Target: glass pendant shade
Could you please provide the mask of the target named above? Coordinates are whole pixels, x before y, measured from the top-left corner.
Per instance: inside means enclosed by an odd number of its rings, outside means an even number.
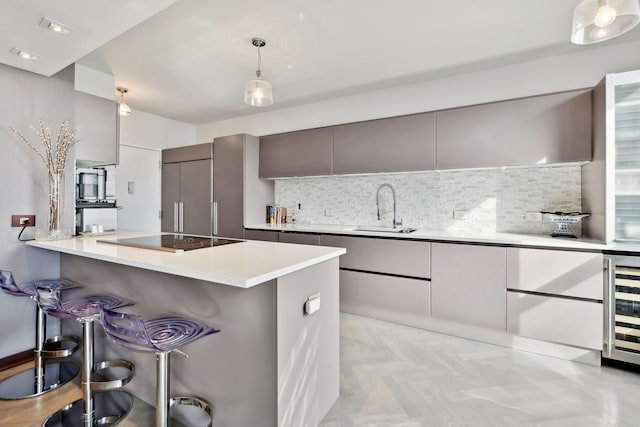
[[[253,79],[255,80],[250,80],[245,83],[244,100],[245,103],[253,106],[269,106],[273,104],[273,94],[271,84],[261,79]]]
[[[582,45],[595,43],[611,39],[620,35],[634,28],[640,21],[640,5],[638,0],[583,0],[574,10],[571,38],[571,43]]]
[[[119,105],[119,114],[122,116],[127,116],[131,115],[132,112],[131,109],[126,103],[122,102]]]

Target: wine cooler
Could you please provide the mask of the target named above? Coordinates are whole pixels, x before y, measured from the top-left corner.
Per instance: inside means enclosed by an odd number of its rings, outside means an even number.
[[[640,256],[606,256],[607,280],[605,291],[604,304],[605,319],[604,324],[604,334],[603,357],[632,363],[640,364]]]

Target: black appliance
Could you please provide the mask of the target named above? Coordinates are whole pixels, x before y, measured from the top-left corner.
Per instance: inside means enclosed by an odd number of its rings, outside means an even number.
[[[180,234],[163,234],[161,235],[155,235],[139,237],[110,240],[104,239],[97,240],[97,242],[149,249],[178,253],[191,250],[206,248],[242,242],[242,240],[236,240],[213,237],[208,237]]]

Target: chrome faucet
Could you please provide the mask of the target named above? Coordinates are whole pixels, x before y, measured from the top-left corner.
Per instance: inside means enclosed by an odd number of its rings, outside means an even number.
[[[384,187],[388,187],[391,190],[393,198],[393,228],[396,228],[397,225],[402,225],[402,221],[396,221],[396,195],[395,190],[391,184],[387,183],[380,185],[377,191],[376,196],[377,216],[378,221],[381,219],[380,210],[379,196],[381,191]]]

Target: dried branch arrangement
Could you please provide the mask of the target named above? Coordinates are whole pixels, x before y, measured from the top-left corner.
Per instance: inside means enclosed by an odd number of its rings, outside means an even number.
[[[40,150],[20,132],[14,128],[9,126],[9,129],[18,135],[22,141],[26,143],[40,158],[47,168],[49,174],[63,174],[65,169],[66,159],[70,149],[76,142],[76,129],[72,130],[69,128],[69,124],[67,120],[63,120],[58,134],[54,142],[52,138],[50,129],[44,125],[43,121],[39,120],[39,128],[30,127],[36,134],[40,138],[44,151]]]

